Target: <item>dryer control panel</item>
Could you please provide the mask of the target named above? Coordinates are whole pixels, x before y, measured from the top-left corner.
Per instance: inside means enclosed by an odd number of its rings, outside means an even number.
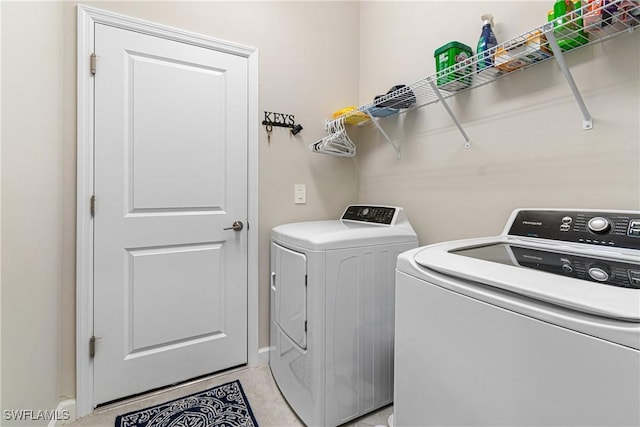
[[[341,218],[343,220],[373,223],[384,225],[392,225],[396,217],[396,212],[400,209],[395,207],[358,205],[352,205],[347,207]]]
[[[547,239],[603,246],[636,249],[640,249],[640,212],[600,211],[572,211],[550,210],[519,210],[511,222],[508,234],[512,235]]]

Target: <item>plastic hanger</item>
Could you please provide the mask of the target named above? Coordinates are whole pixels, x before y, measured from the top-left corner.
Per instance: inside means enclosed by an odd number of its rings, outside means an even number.
[[[351,140],[346,131],[344,124],[344,117],[343,117],[328,123],[327,128],[329,135],[318,141],[310,145],[309,148],[312,152],[337,156],[342,157],[351,157],[355,155],[356,151],[356,146]]]

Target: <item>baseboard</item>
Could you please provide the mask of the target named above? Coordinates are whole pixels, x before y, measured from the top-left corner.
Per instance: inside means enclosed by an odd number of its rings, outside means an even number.
[[[56,416],[52,416],[49,422],[48,427],[54,427],[59,424],[60,425],[67,425],[73,423],[76,419],[76,399],[67,399],[59,402],[54,412],[52,413]]]
[[[270,347],[263,347],[258,350],[258,367],[268,366],[269,364],[269,355]]]

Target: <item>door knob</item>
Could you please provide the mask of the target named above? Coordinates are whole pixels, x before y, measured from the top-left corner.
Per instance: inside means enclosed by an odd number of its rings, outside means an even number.
[[[223,230],[229,230],[233,229],[235,231],[241,231],[243,228],[243,223],[240,221],[235,221],[232,225],[232,227],[223,228]]]

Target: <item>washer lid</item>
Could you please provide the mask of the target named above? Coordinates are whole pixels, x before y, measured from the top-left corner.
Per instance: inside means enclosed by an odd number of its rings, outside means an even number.
[[[417,237],[413,229],[396,226],[382,226],[374,224],[336,220],[314,221],[283,224],[272,229],[271,236],[273,240],[311,250],[326,250],[412,242],[417,244]]]
[[[415,262],[421,266],[449,275],[495,287],[553,304],[604,317],[640,322],[640,287],[634,285],[636,277],[640,277],[640,267],[637,256],[620,254],[613,251],[587,252],[580,253],[569,246],[559,247],[529,244],[501,238],[487,238],[449,242],[428,246],[416,254]],[[546,263],[551,265],[555,262],[562,273],[553,275],[549,271],[554,265],[535,268],[531,265]],[[620,286],[612,285],[615,277],[619,279]],[[481,255],[482,252],[495,252],[492,256]],[[569,265],[571,269],[562,270],[563,265]],[[612,278],[605,281],[605,275]]]

